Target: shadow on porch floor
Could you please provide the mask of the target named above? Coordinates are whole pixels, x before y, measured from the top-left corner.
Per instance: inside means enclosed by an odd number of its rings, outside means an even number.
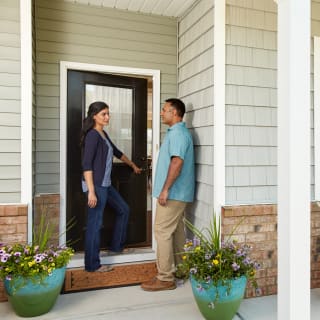
[[[116,320],[146,320],[150,319],[155,320],[192,320],[203,319],[193,299],[189,281],[175,290],[151,293],[141,290],[139,286],[135,286],[91,291],[82,292],[60,295],[55,306],[48,314],[34,318],[41,320],[97,320],[101,319]],[[233,320],[277,320],[276,305],[277,301],[276,296],[268,296],[264,297],[245,299],[242,303],[239,312],[240,316],[235,316]],[[313,289],[311,292],[311,320],[315,320],[320,318],[320,289]],[[1,320],[7,320],[22,319],[14,314],[8,302],[4,302],[0,304],[0,310]]]

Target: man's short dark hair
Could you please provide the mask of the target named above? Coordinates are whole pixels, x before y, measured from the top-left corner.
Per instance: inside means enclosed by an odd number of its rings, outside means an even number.
[[[170,103],[171,106],[176,110],[179,117],[183,118],[183,117],[185,113],[185,105],[180,99],[174,98],[170,98],[166,100],[165,101],[165,102]]]

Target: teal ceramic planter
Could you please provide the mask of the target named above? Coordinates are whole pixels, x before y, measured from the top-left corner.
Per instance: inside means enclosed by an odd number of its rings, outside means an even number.
[[[232,320],[237,311],[244,296],[247,280],[245,276],[238,278],[229,280],[230,282],[230,291],[228,292],[228,286],[215,286],[211,283],[199,282],[191,275],[190,278],[193,294],[199,309],[205,319],[210,320]]]
[[[4,285],[10,304],[17,315],[23,317],[32,317],[47,313],[54,305],[61,290],[65,276],[66,267],[54,270],[50,276],[48,276],[41,280],[40,277],[28,278],[24,278],[20,276],[15,277],[10,280],[4,280]]]

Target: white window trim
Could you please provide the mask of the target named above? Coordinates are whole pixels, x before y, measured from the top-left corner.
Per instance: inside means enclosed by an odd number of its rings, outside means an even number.
[[[33,193],[32,174],[32,103],[32,88],[33,84],[32,79],[32,0],[20,0],[20,33],[21,37],[20,41],[21,45],[21,123],[21,163],[20,167],[21,171],[21,193],[20,200],[22,204],[26,204],[28,209],[28,223],[27,238],[28,242],[32,242],[32,227],[33,223],[32,210],[32,197]]]
[[[160,70],[122,67],[103,65],[80,63],[75,62],[61,61],[60,64],[60,235],[60,244],[66,243],[66,235],[64,231],[66,227],[66,165],[67,161],[66,157],[67,135],[67,73],[68,69],[76,70],[97,72],[113,74],[118,74],[151,76],[153,80],[153,141],[152,150],[153,168],[155,168],[158,156],[160,143]],[[152,231],[152,248],[151,252],[146,252],[122,255],[106,257],[102,257],[102,263],[106,264],[111,263],[121,263],[143,261],[155,259],[156,243]],[[74,258],[68,267],[79,267],[83,266],[83,259]],[[156,199],[152,198],[152,224],[153,226],[154,216],[156,205]],[[152,175],[154,180],[155,170],[153,170]]]
[[[314,198],[316,201],[320,201],[320,37],[314,37]]]

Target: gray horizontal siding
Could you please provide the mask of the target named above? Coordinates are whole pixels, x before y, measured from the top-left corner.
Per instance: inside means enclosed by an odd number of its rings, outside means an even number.
[[[36,103],[37,107],[36,132],[36,192],[50,193],[59,191],[59,123],[60,119],[59,96],[60,85],[59,80],[59,64],[61,60],[85,63],[152,69],[159,69],[161,73],[161,101],[176,95],[177,79],[176,73],[177,53],[177,24],[175,19],[133,13],[92,6],[80,5],[59,1],[37,0],[36,5],[35,18],[36,36]]]
[[[21,179],[20,167],[21,135],[20,124],[21,120],[20,111],[20,25],[19,0],[2,0],[0,3],[0,203],[7,203],[20,202],[20,189]]]
[[[314,71],[313,66],[314,68],[313,60],[314,62],[313,55],[313,40],[311,43],[311,55],[312,53],[311,62],[311,80],[310,84],[311,90],[311,142],[311,199],[315,199],[314,180],[314,170],[315,172],[314,166],[315,162],[314,161],[314,130],[313,132],[314,124],[314,103],[313,105],[314,99]],[[319,0],[311,2],[311,32],[312,40],[314,36],[320,37],[320,4]]]

